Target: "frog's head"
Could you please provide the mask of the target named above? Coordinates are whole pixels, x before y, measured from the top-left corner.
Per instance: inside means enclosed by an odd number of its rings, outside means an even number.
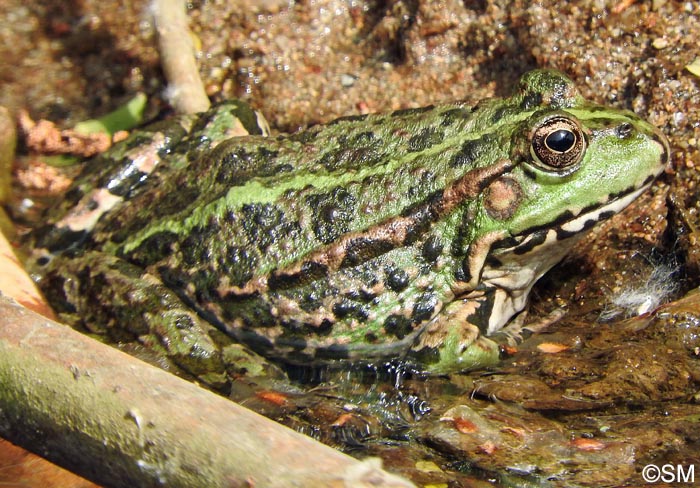
[[[563,109],[545,109],[534,112],[514,135],[510,159],[517,164],[509,175],[493,182],[485,193],[484,207],[491,218],[499,219],[511,236],[527,235],[539,229],[555,230],[560,239],[579,232],[623,209],[645,190],[667,165],[669,156],[668,140],[660,131],[631,113],[592,105],[582,105]],[[504,201],[518,199],[506,207]]]
[[[665,168],[669,158],[668,140],[660,131],[631,112],[589,104],[581,97],[567,78],[555,72],[537,71],[525,76],[520,96],[514,99],[525,113],[511,132],[507,169],[488,183],[481,195],[478,217],[481,222],[479,233],[472,242],[488,242],[488,260],[483,246],[471,246],[467,262],[472,276],[480,270],[482,282],[510,290],[511,295],[525,296],[534,282],[565,255],[568,250],[586,230],[623,209],[642,193]],[[502,282],[503,269],[519,271],[508,274],[508,282]],[[516,299],[510,314],[524,305]],[[482,269],[478,268],[480,262],[486,263]]]

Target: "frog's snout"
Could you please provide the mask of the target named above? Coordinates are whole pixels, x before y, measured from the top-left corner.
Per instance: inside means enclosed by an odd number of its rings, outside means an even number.
[[[658,127],[652,126],[652,131],[651,136],[654,141],[659,145],[661,149],[660,156],[660,164],[664,170],[669,163],[670,157],[670,146],[669,141],[667,137]]]

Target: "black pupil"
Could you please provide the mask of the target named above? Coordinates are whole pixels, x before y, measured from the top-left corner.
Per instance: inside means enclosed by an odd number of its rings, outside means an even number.
[[[559,129],[547,135],[545,142],[546,146],[552,150],[558,152],[563,153],[571,149],[574,145],[576,139],[574,133],[569,130]]]

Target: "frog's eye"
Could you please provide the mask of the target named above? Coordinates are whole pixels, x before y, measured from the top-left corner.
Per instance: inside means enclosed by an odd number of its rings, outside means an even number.
[[[580,161],[586,149],[586,141],[582,129],[576,120],[562,115],[557,115],[546,119],[533,129],[531,141],[531,153],[536,162],[545,170],[568,173],[574,170],[576,166]]]

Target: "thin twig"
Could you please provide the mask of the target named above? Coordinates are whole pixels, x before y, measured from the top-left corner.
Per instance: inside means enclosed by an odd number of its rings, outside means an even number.
[[[189,29],[184,0],[154,0],[152,4],[152,11],[157,34],[162,67],[169,85],[168,90],[170,102],[177,112],[186,114],[201,112],[207,110],[210,104],[198,71],[192,39],[192,35]]]

